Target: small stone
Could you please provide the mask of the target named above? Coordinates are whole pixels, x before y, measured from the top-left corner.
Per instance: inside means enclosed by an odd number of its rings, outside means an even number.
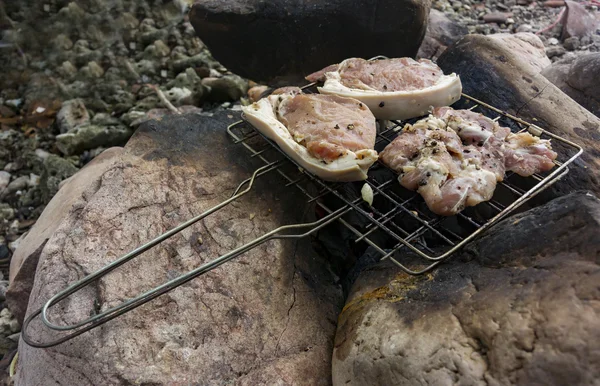
[[[25,189],[29,186],[30,181],[28,176],[22,176],[15,179],[11,182],[9,184],[5,189],[5,193],[8,194],[16,193],[17,191],[21,191]]]
[[[509,24],[514,24],[515,22],[516,21],[512,18],[508,18],[507,20],[506,18],[506,24],[511,25]]]
[[[5,171],[0,171],[0,193],[8,186],[11,178],[11,174]]]
[[[4,203],[0,202],[0,223],[4,221],[8,222],[14,218],[14,213],[15,215],[14,209],[10,207],[7,203]]]
[[[64,61],[60,66],[56,68],[57,73],[61,76],[65,78],[71,78],[77,74],[77,68],[69,61]]]
[[[548,44],[551,45],[558,45],[559,41],[557,38],[551,37],[553,38],[548,39]]]
[[[72,99],[64,102],[56,117],[60,133],[65,133],[73,129],[78,126],[89,122],[90,118],[89,114],[82,99]]]
[[[50,153],[43,149],[41,149],[39,148],[34,151],[35,155],[43,161],[44,160],[50,155]]]
[[[137,73],[141,75],[150,75],[148,76],[156,75],[158,68],[159,64],[156,62],[152,60],[147,60],[145,59],[138,62],[134,65],[134,67]]]
[[[563,45],[566,49],[570,51],[574,51],[578,49],[580,45],[580,40],[578,37],[574,36],[568,38],[564,40]]]
[[[499,12],[494,12],[484,15],[483,18],[484,22],[489,23],[493,23],[502,24],[506,23],[509,18],[513,16],[513,14],[511,13]]]
[[[104,71],[103,68],[94,61],[90,61],[87,65],[80,69],[80,72],[82,76],[86,79],[91,78],[100,78],[104,75]]]
[[[60,183],[67,178],[75,174],[78,170],[72,163],[65,159],[52,154],[44,161],[43,167],[44,169],[40,178],[40,187],[43,201],[47,202],[58,192]]]
[[[558,57],[564,55],[566,51],[564,47],[560,46],[552,46],[546,48],[546,55],[550,58]]]
[[[533,27],[529,24],[523,24],[518,27],[517,27],[516,31],[517,33],[526,32],[531,32],[533,31]]]
[[[3,244],[0,244],[0,260],[2,260],[7,259],[10,255],[10,251],[7,245]]]
[[[104,147],[117,146],[123,146],[132,135],[132,130],[119,124],[107,126],[101,126],[93,124],[84,124],[67,133],[56,136],[56,146],[64,155],[71,155],[80,154],[84,151],[102,146]]]
[[[248,82],[242,78],[236,75],[226,75],[220,78],[206,78],[202,80],[202,84],[210,89],[210,99],[216,101],[234,101],[239,99],[243,96],[245,96],[248,90]]]

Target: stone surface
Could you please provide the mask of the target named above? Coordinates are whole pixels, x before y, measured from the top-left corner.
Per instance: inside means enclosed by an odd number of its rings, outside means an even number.
[[[445,49],[461,37],[468,33],[468,28],[452,20],[442,12],[432,9],[429,16],[426,34],[418,52],[417,57],[435,60],[442,54]]]
[[[116,157],[122,152],[122,148],[110,148],[93,160],[75,175],[66,181],[62,187],[48,204],[36,223],[25,237],[23,242],[13,255],[10,264],[9,278],[10,284],[7,299],[10,308],[20,322],[23,321],[31,289],[33,285],[34,277],[41,248],[45,243],[57,230],[59,226],[67,216],[70,208],[84,205],[86,195],[95,188],[104,172],[113,167]]]
[[[529,45],[523,37],[534,42],[540,40],[532,34],[517,34],[515,35],[496,35],[492,37],[477,35],[469,35],[462,38],[440,56],[438,63],[445,72],[455,72],[460,75],[463,86],[463,92],[503,110],[534,123],[550,132],[561,136],[582,146],[585,152],[574,162],[568,175],[542,194],[547,196],[557,196],[579,189],[587,189],[600,194],[600,120],[547,80],[540,72],[549,61],[543,58],[543,49],[534,45]],[[557,147],[557,151],[564,156],[572,156],[574,152],[565,153],[563,148]]]
[[[575,1],[565,0],[566,7],[566,11],[561,21],[563,26],[562,33],[562,39],[566,39],[570,37],[577,37],[581,38],[587,36],[591,36],[595,34],[597,28],[600,24],[600,19],[593,14],[587,11],[583,5]]]
[[[543,71],[542,75],[581,105],[600,118],[600,53],[593,53],[554,63]]]
[[[270,84],[303,82],[303,77],[328,65],[339,62],[349,57],[362,57],[367,58],[379,55],[394,57],[409,56],[413,57],[417,52],[426,31],[428,14],[431,2],[427,0],[384,0],[375,2],[367,0],[335,1],[315,1],[285,0],[270,2],[258,0],[197,0],[191,10],[190,19],[198,35],[211,51],[214,57],[227,68],[237,74],[255,81]]]
[[[67,155],[78,154],[84,151],[98,147],[108,147],[122,145],[130,138],[133,133],[131,129],[119,124],[104,125],[92,124],[85,124],[79,126],[67,133],[56,136],[56,146],[63,154]]]
[[[357,280],[339,320],[333,359],[333,385],[363,385],[367,384],[396,385],[460,384],[465,385],[596,385],[600,376],[600,293],[597,288],[600,277],[600,240],[597,236],[600,231],[600,201],[591,194],[577,193],[554,200],[546,205],[507,219],[493,228],[467,250],[429,274],[419,277],[408,276],[390,264],[377,264],[364,271]]]
[[[324,260],[312,251],[309,240],[274,241],[264,244],[234,261],[78,338],[49,350],[35,349],[20,342],[16,384],[23,384],[158,384],[330,384],[331,353],[337,315],[341,307],[341,293]],[[84,168],[61,189],[48,208],[59,211],[53,230],[41,236],[42,229],[32,229],[30,238],[48,241],[41,251],[29,307],[31,311],[70,282],[101,267],[124,253],[229,197],[240,182],[248,177],[260,163],[249,158],[243,146],[232,144],[224,128],[240,118],[229,111],[221,111],[208,118],[197,114],[175,116],[142,124],[125,148],[110,160],[111,165],[100,171],[94,166]],[[85,318],[96,308],[103,310],[231,250],[282,224],[309,221],[314,217],[299,204],[301,198],[281,184],[275,173],[259,177],[251,193],[111,273],[97,286],[86,289],[60,307],[60,316],[50,312],[64,324]],[[78,186],[81,193],[68,205],[58,198],[62,194],[74,195],[68,184]],[[32,334],[38,339],[50,339],[38,321],[32,325]],[[95,174],[76,184],[78,177],[87,169]]]
[[[78,126],[89,122],[90,117],[84,103],[81,99],[75,99],[73,100],[65,101],[62,106],[56,117],[57,123],[61,133],[65,133],[73,129]]]

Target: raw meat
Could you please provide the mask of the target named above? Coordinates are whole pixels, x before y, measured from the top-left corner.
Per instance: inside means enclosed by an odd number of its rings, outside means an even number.
[[[430,116],[411,125],[406,125],[401,134],[388,145],[380,155],[382,162],[400,174],[399,181],[401,185],[422,195],[429,208],[435,213],[442,215],[453,215],[465,208],[491,199],[497,183],[503,180],[506,171],[512,171],[524,177],[552,169],[557,155],[551,148],[550,141],[537,138],[528,133],[512,134],[509,129],[480,114],[467,110],[456,110],[445,108],[435,109]]]
[[[486,155],[478,148],[473,146],[463,146],[456,132],[448,128],[444,120],[431,116],[412,125],[406,125],[401,134],[380,153],[380,160],[391,168],[400,173],[399,180],[400,184],[410,190],[416,190],[424,199],[429,208],[435,213],[447,216],[456,214],[468,206],[474,206],[481,202],[491,199],[496,186],[497,178],[496,174],[485,166]]]
[[[367,179],[367,170],[377,159],[377,153],[374,149],[376,130],[375,118],[368,108],[358,100],[331,95],[309,94],[302,94],[298,88],[286,88],[273,91],[272,95],[243,108],[246,119],[258,130],[278,144],[281,149],[305,169],[325,180],[336,181],[355,181]]]
[[[308,81],[324,81],[324,85],[318,88],[321,94],[332,94],[359,99],[368,106],[376,117],[382,119],[406,119],[425,115],[431,107],[447,106],[458,100],[461,96],[462,86],[459,78],[456,74],[444,75],[441,69],[431,61],[424,59],[417,61],[410,58],[401,58],[369,61],[358,58],[350,58],[337,65],[332,65],[307,77]]]

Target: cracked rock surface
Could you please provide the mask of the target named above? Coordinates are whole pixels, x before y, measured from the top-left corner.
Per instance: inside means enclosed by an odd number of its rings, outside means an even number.
[[[215,270],[89,333],[49,350],[31,348],[20,341],[16,384],[193,384],[213,385],[234,384],[331,384],[331,353],[337,315],[341,307],[341,292],[323,259],[313,252],[308,241],[285,240],[268,242]],[[53,200],[47,207],[63,214],[55,228],[38,238],[31,236],[46,230],[36,225],[29,234],[42,248],[32,245],[30,256],[40,258],[27,312],[42,305],[52,294],[130,250],[229,197],[241,181],[248,177],[261,164],[249,158],[245,149],[228,138],[225,128],[239,118],[228,111],[222,111],[209,118],[196,114],[173,116],[166,120],[145,122],[125,147],[103,162],[93,163],[83,170],[99,167],[102,171],[77,181],[77,174],[66,183],[56,197],[71,183],[82,184],[79,195],[67,201]],[[272,173],[259,178],[251,193],[114,271],[109,276],[61,303],[51,313],[51,319],[61,324],[75,322],[112,306],[192,269],[281,225],[311,220],[299,198],[290,194]],[[55,336],[42,330],[40,322],[35,322],[30,333],[39,341]]]
[[[364,271],[355,283],[339,321],[333,357],[333,385],[491,385],[597,385],[600,378],[600,266],[600,200],[588,193],[574,193],[527,212],[509,218],[496,226],[464,252],[428,275],[413,278],[386,264],[376,265]]]

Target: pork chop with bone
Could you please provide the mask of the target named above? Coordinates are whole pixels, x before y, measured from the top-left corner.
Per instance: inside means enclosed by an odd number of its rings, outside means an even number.
[[[376,119],[366,105],[356,99],[341,97],[336,95],[304,94],[299,88],[287,87],[273,91],[271,95],[243,108],[245,117],[255,128],[278,144],[282,150],[308,171],[326,180],[335,181],[355,181],[367,179],[367,169],[377,160],[377,153],[374,149],[376,133]]]
[[[425,115],[431,106],[435,107],[448,106],[460,98],[462,90],[460,79],[456,74],[445,75],[441,69],[434,63],[426,59],[415,60],[411,58],[398,58],[368,61],[360,58],[349,58],[338,64],[329,66],[305,78],[313,82],[319,81],[324,83],[322,87],[317,87],[320,93],[325,94],[356,98],[366,104],[378,119],[406,119]]]

